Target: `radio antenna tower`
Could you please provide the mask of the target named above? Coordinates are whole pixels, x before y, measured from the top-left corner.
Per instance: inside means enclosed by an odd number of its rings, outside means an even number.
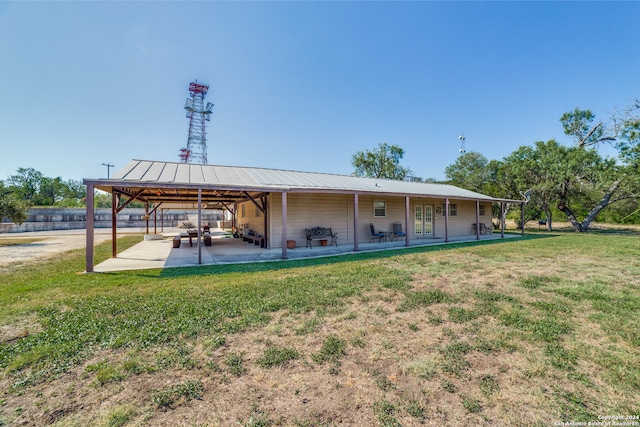
[[[206,127],[205,122],[210,121],[213,105],[212,103],[207,102],[205,108],[204,99],[209,89],[209,85],[196,82],[191,82],[189,86],[190,98],[187,98],[184,107],[186,111],[186,116],[189,120],[189,128],[187,144],[186,148],[181,148],[179,156],[184,163],[196,163],[207,164]]]

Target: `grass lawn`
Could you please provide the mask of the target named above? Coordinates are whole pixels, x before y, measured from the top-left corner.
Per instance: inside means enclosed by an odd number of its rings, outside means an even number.
[[[640,424],[640,236],[599,233],[536,233],[521,239],[421,248],[300,261],[98,274],[77,274],[84,269],[84,250],[69,251],[63,257],[35,263],[0,275],[0,425],[107,426],[277,426],[552,425],[558,422],[597,422],[604,416],[622,416]],[[110,241],[96,247],[96,262],[109,256]],[[132,244],[141,237],[126,236],[119,241],[119,249]]]

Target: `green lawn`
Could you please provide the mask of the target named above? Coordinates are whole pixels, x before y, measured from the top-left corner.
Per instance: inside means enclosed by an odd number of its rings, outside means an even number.
[[[79,274],[84,268],[84,251],[70,251],[62,257],[34,264],[0,275],[0,425],[215,425],[481,425],[550,425],[559,421],[598,421],[599,416],[619,415],[632,417],[640,415],[640,279],[639,236],[537,232],[523,239],[412,249],[314,260],[98,274]],[[97,247],[96,262],[108,256],[111,247],[109,241]],[[133,244],[139,237],[121,238],[119,248]]]

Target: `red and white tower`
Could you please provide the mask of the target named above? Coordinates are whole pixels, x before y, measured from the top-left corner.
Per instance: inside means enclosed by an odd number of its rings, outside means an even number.
[[[190,98],[187,98],[184,107],[186,111],[186,116],[189,120],[189,130],[187,144],[186,148],[181,148],[179,156],[184,163],[196,163],[207,164],[206,127],[205,122],[210,120],[213,104],[208,102],[204,105],[204,99],[209,89],[209,85],[196,82],[191,82],[189,86]]]

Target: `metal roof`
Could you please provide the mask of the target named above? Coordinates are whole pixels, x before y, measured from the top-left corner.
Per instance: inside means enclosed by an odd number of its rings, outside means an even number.
[[[344,175],[274,169],[249,167],[210,165],[141,160],[133,160],[108,179],[84,179],[85,184],[92,184],[98,188],[111,192],[118,188],[126,189],[145,188],[172,189],[175,195],[180,188],[181,194],[190,189],[216,193],[217,197],[221,197],[225,194],[249,192],[259,193],[289,191],[298,192],[348,193],[413,196],[511,202],[521,203],[523,201],[495,198],[447,184],[425,183],[359,177]],[[160,191],[156,191],[157,199],[161,200]]]

